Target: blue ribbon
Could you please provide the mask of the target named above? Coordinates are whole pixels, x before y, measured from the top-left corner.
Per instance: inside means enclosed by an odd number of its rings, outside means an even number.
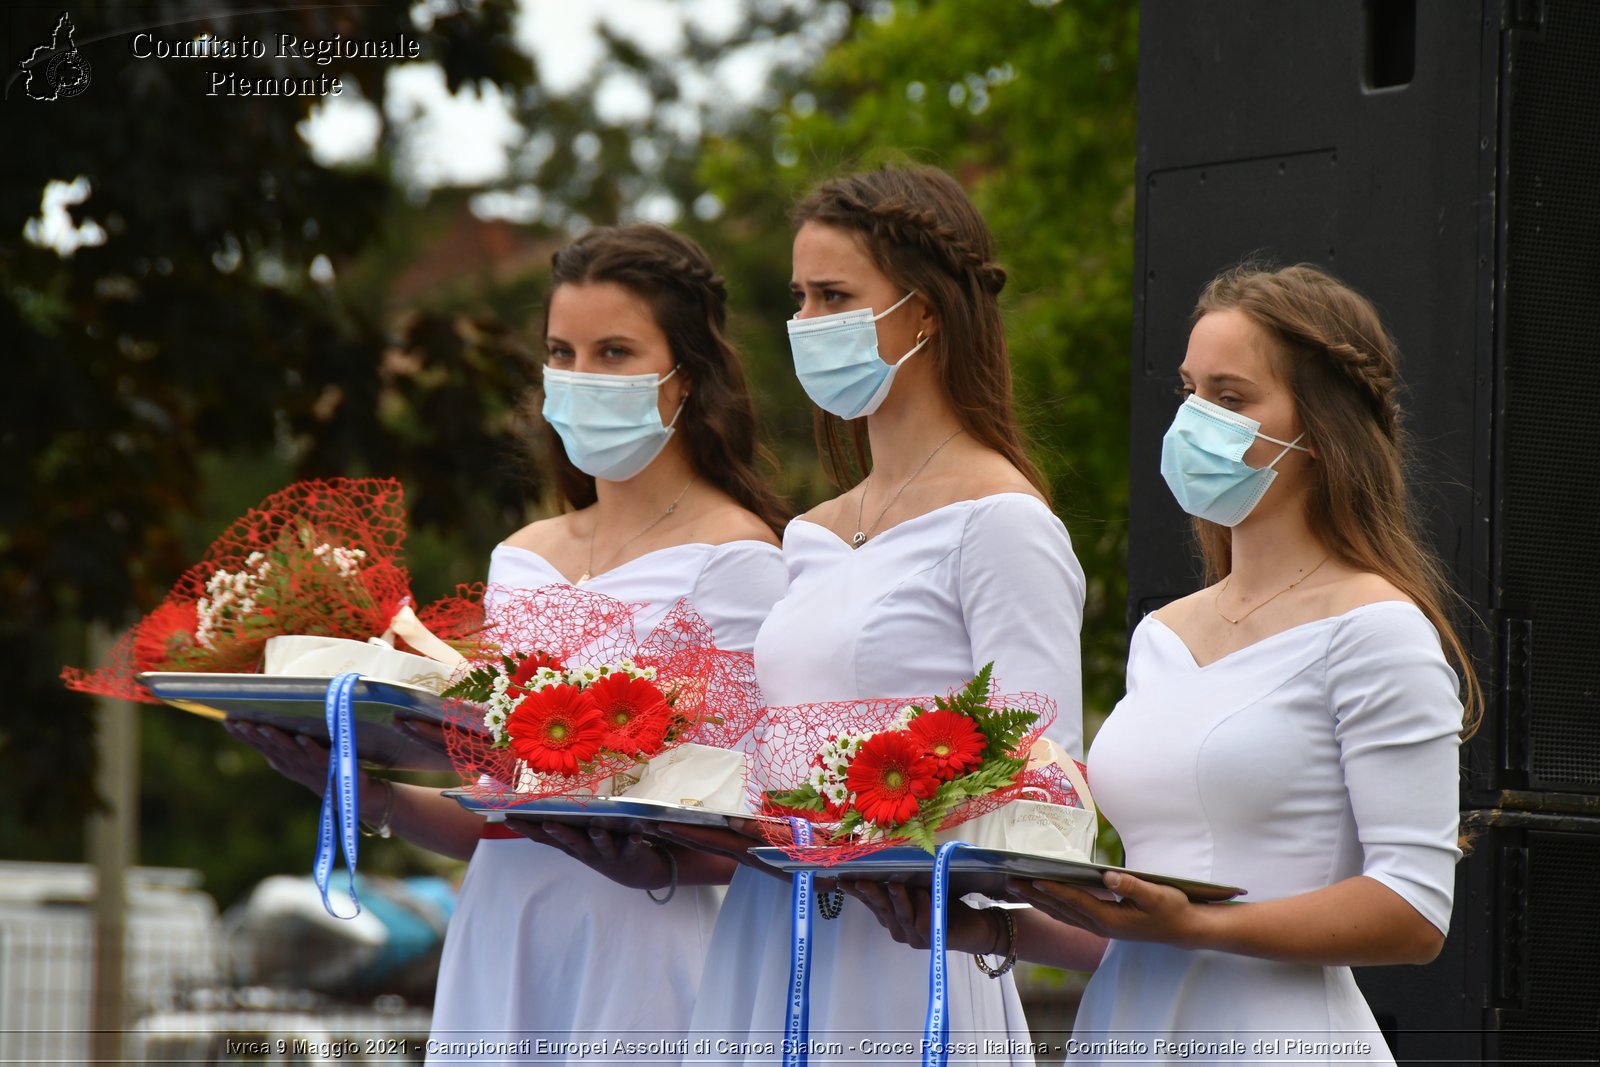
[[[950,841],[939,846],[933,865],[928,1007],[922,1047],[924,1067],[943,1067],[947,1064],[949,1043],[948,986],[946,951],[947,934],[949,865],[954,851],[967,846],[964,842]]]
[[[811,934],[811,904],[814,875],[809,871],[800,871],[792,875],[792,924],[791,965],[783,1057],[784,1067],[803,1067],[807,1064],[809,1017],[809,957]],[[812,843],[811,826],[805,819],[790,816],[789,821],[795,844],[804,846]]]
[[[359,774],[356,762],[354,725],[352,701],[353,689],[360,677],[358,673],[348,672],[332,678],[326,691],[325,712],[330,748],[327,778],[321,811],[318,844],[312,872],[325,908],[334,918],[352,919],[362,912],[355,884],[358,848]],[[329,883],[335,861],[335,811],[339,822],[338,835],[349,874],[349,892],[355,911],[349,916],[338,915],[329,900]]]

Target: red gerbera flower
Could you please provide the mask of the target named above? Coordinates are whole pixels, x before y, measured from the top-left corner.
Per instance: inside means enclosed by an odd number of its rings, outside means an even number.
[[[909,723],[907,730],[923,747],[923,754],[934,766],[936,776],[942,780],[950,780],[976,769],[982,761],[982,754],[987,742],[970,717],[951,710],[934,710],[922,714]]]
[[[510,679],[510,688],[520,691],[536,674],[541,669],[547,667],[557,671],[565,671],[564,665],[556,658],[539,649],[523,659]]]
[[[196,647],[195,633],[198,627],[196,604],[168,602],[155,609],[139,626],[133,645],[135,671],[159,671]]]
[[[607,732],[603,747],[630,755],[652,756],[661,750],[672,721],[672,710],[658,687],[649,681],[618,672],[608,675],[589,685],[585,691],[595,702]]]
[[[920,801],[932,797],[940,784],[932,763],[923,757],[921,743],[904,731],[894,730],[878,733],[864,742],[849,767],[846,784],[856,797],[856,806],[865,818],[878,826],[899,826],[916,815]]]
[[[522,698],[507,719],[506,729],[512,750],[535,772],[569,774],[577,773],[580,764],[593,759],[601,748],[606,729],[599,712],[588,693],[574,686],[563,684],[551,686]]]

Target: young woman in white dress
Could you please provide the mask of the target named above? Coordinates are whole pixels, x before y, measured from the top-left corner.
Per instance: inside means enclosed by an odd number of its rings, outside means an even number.
[[[826,415],[822,443],[838,474],[846,476],[839,420],[854,419],[855,441],[870,444],[870,473],[851,489],[788,524],[782,545],[790,584],[757,636],[757,675],[769,706],[939,694],[961,686],[991,660],[1000,690],[1040,692],[1058,705],[1050,735],[1070,752],[1081,751],[1080,623],[1085,583],[1066,530],[1046,501],[1044,483],[1027,457],[1013,413],[1010,368],[997,299],[1005,275],[991,260],[991,234],[959,185],[939,170],[882,169],[826,183],[797,208],[792,285],[800,309],[790,326],[798,379]],[[809,1027],[812,1062],[917,1059],[927,987],[926,958],[896,948],[864,907],[847,900],[838,919],[813,918]],[[704,1053],[691,1059],[771,1063],[784,1030],[792,926],[789,883],[742,865],[727,892],[695,1008],[692,1035]],[[993,980],[969,965],[952,973],[951,1041],[1026,1037],[1027,1030],[1012,977]],[[714,835],[689,832],[683,836],[710,843]]]
[[[1443,610],[1445,579],[1408,517],[1394,347],[1370,302],[1314,267],[1240,268],[1210,282],[1199,302],[1181,374],[1185,399],[1164,441],[1162,471],[1178,500],[1192,514],[1212,584],[1151,614],[1136,629],[1129,648],[1127,693],[1097,735],[1087,766],[1097,800],[1123,838],[1127,867],[1245,887],[1242,904],[1196,905],[1175,889],[1108,874],[1111,897],[1054,883],[1012,883],[1015,894],[1038,909],[1020,920],[1016,947],[1024,957],[1095,972],[1078,1014],[1070,1060],[1089,1063],[1266,1060],[1301,1063],[1393,1062],[1349,967],[1428,962],[1440,952],[1449,926],[1458,852],[1458,741],[1482,703],[1471,665]],[[853,884],[900,940],[926,945],[926,900]],[[991,931],[974,915],[962,913],[955,944],[988,945]],[[1447,653],[1465,679],[1465,711]]]
[[[634,619],[641,640],[683,598],[710,624],[719,648],[745,651],[786,582],[776,535],[788,514],[759,471],[755,413],[737,354],[726,338],[726,289],[698,244],[658,226],[594,229],[554,256],[552,287],[546,304],[544,401],[550,461],[568,511],[519,530],[492,552],[488,578],[491,589],[571,584],[645,607]],[[544,838],[557,849],[498,832],[434,790],[363,779],[362,817],[428,848],[470,861],[443,949],[428,1063],[572,1059],[571,1042],[676,1038],[686,1026],[720,892],[733,863],[701,852],[600,834],[591,842],[558,833]],[[327,752],[271,733],[242,738],[261,747],[280,770],[321,792]],[[671,899],[659,907],[643,890],[669,890]],[[487,1053],[454,1047],[475,1041],[490,1042]],[[606,878],[590,867],[610,862],[618,869]]]

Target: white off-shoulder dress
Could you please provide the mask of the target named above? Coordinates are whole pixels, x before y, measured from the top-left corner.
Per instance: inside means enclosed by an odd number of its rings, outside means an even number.
[[[1458,733],[1463,723],[1457,678],[1444,659],[1436,631],[1416,606],[1382,601],[1286,630],[1201,668],[1177,634],[1155,618],[1145,618],[1131,638],[1126,694],[1098,733],[1087,767],[1100,808],[1121,834],[1130,868],[1237,885],[1248,890],[1247,901],[1267,901],[1315,890],[1361,874],[1396,892],[1442,933],[1448,930],[1458,849]],[[1188,951],[1158,944],[1112,941],[1080,1007],[1069,1061],[1087,1063],[1220,1062],[1254,1059],[1301,1064],[1393,1061],[1348,967],[1282,963],[1213,951]]]
[[[1001,691],[1044,693],[1059,705],[1049,735],[1074,755],[1082,750],[1080,632],[1085,579],[1063,524],[1041,501],[1025,494],[1007,493],[951,504],[893,526],[855,550],[827,528],[797,518],[785,531],[783,550],[790,583],[756,638],[756,669],[764,695],[771,705],[939,694],[961,686],[992,660]],[[861,903],[847,897],[841,917],[831,921],[814,914],[809,1013],[811,1062],[918,1062],[928,991],[929,954],[895,943]],[[720,912],[691,1027],[702,1054],[690,1053],[689,1062],[774,1062],[768,1048],[782,1045],[791,954],[790,886],[754,869],[739,867]],[[1012,977],[991,980],[964,957],[951,956],[951,1043],[1027,1040],[1028,1030]],[[1031,1062],[1031,1057],[990,1054],[951,1062]]]
[[[712,887],[679,887],[668,905],[655,905],[643,891],[622,887],[554,848],[519,839],[481,839],[472,857],[444,943],[429,1045],[428,1064],[581,1060],[572,1045],[603,1040],[609,1053],[614,1041],[677,1040],[686,1027],[722,891]],[[719,648],[747,652],[767,612],[786,586],[780,550],[757,540],[718,545],[686,544],[653,551],[587,581],[583,588],[646,607],[634,620],[642,640],[677,602],[686,598],[711,627]],[[492,552],[488,583],[515,589],[568,583],[550,563],[532,552],[503,544]],[[488,1043],[482,1050],[451,1047],[475,1041]]]

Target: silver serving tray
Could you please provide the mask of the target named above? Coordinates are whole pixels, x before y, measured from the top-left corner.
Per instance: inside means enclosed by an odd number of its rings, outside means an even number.
[[[145,672],[136,677],[154,696],[175,708],[216,720],[264,724],[329,743],[325,717],[326,689],[332,678],[196,672]],[[446,752],[397,727],[396,719],[408,717],[440,724],[444,716],[444,700],[433,692],[399,682],[361,679],[354,685],[352,705],[358,754],[363,761],[380,767],[404,770],[449,771],[453,767]]]
[[[1007,897],[1004,885],[1007,878],[1053,881],[1103,889],[1103,875],[1110,871],[1126,873],[1142,880],[1178,888],[1195,901],[1218,902],[1244,895],[1246,891],[1237,887],[1132,870],[1116,866],[1052,858],[1032,854],[992,849],[966,849],[956,852],[950,862],[950,884],[955,894],[979,893],[999,899]],[[752,855],[772,866],[789,873],[808,871],[825,877],[911,883],[925,886],[931,884],[934,856],[915,846],[897,846],[828,866],[790,857],[781,847],[753,847]]]
[[[487,799],[475,790],[448,790],[443,794],[454,799],[465,809],[495,819],[563,823],[579,825],[599,824],[621,831],[628,831],[650,822],[731,829],[731,821],[735,819],[770,822],[780,821],[746,812],[726,811],[639,798],[617,797],[547,797],[507,803],[504,799]]]

